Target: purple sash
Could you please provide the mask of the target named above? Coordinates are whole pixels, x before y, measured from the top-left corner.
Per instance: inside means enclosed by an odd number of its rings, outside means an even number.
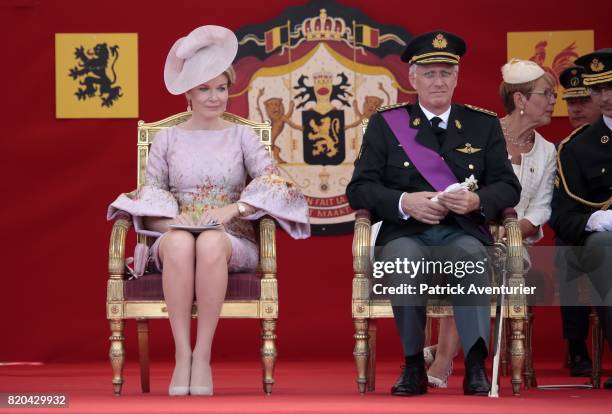
[[[400,143],[404,151],[424,179],[437,191],[443,191],[450,185],[458,182],[455,176],[441,156],[436,152],[420,144],[416,140],[417,130],[410,127],[410,117],[405,108],[397,108],[380,113],[383,117]],[[485,224],[477,227],[481,232],[491,238],[488,226]]]
[[[416,141],[416,136],[418,131],[410,127],[410,117],[405,108],[398,108],[382,112],[381,114],[400,143],[405,153],[414,164],[416,169],[429,184],[437,191],[444,191],[449,185],[459,182],[444,160],[438,153],[428,148],[423,146]]]

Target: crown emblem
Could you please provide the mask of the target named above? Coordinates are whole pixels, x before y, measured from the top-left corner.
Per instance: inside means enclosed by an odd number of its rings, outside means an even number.
[[[432,46],[437,49],[443,49],[447,47],[448,43],[445,37],[441,34],[437,34],[433,40],[432,42]]]
[[[333,81],[333,74],[324,70],[321,70],[323,71],[313,73],[313,80],[315,84],[323,84],[332,83]]]
[[[305,19],[302,24],[302,31],[307,41],[322,40],[342,40],[343,35],[347,30],[345,22],[342,18],[334,18],[327,15],[326,9],[320,9],[320,13],[319,16]]]
[[[594,58],[591,63],[590,66],[591,70],[594,72],[600,72],[604,70],[604,65],[600,62],[598,58]]]

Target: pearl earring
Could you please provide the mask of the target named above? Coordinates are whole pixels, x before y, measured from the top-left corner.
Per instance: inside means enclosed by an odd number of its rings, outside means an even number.
[[[522,116],[524,115],[524,111],[522,108],[519,113],[520,113],[521,117]]]

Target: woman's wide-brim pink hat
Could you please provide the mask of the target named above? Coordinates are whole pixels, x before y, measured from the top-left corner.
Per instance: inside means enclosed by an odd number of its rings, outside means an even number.
[[[237,53],[238,43],[236,36],[232,31],[224,27],[213,25],[207,25],[196,28],[188,35],[177,40],[172,47],[166,59],[164,70],[164,79],[166,87],[171,94],[177,95],[182,94],[220,75],[229,68]]]

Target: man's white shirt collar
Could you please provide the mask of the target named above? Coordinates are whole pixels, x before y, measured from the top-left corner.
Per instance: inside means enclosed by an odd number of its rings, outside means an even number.
[[[443,113],[439,115],[436,115],[426,109],[419,103],[419,105],[425,116],[427,117],[428,121],[429,121],[434,117],[438,117],[443,120],[442,121],[439,125],[440,128],[446,129],[448,124],[448,120],[450,115],[451,110],[451,106]]]

